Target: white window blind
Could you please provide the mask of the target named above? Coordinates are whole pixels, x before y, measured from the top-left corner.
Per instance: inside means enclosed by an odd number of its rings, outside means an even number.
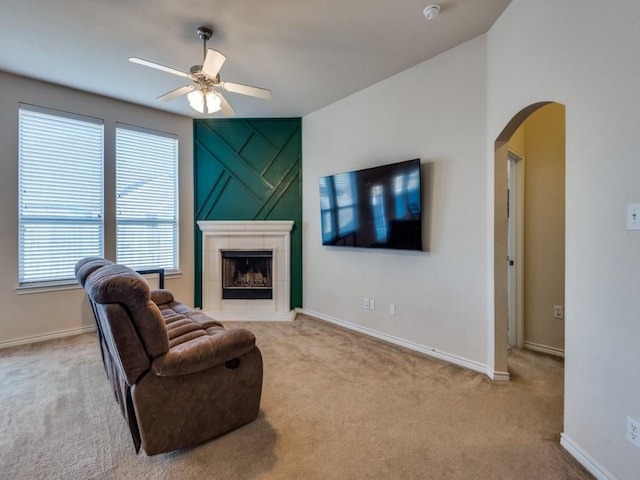
[[[19,110],[19,279],[20,285],[75,280],[74,267],[77,261],[86,256],[103,254],[103,124],[101,120],[21,104]]]
[[[178,204],[177,200],[178,168],[178,142],[175,136],[124,125],[119,123],[116,128],[116,217],[117,231],[116,238],[117,262],[139,269],[160,268],[171,270],[178,270]]]

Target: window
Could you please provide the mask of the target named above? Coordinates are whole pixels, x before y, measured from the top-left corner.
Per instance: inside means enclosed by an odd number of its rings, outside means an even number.
[[[19,108],[19,145],[18,150],[19,178],[19,281],[21,285],[44,282],[75,281],[74,268],[77,260],[86,256],[103,254],[103,125],[101,120],[21,104]]]
[[[153,268],[178,269],[178,205],[177,198],[178,142],[176,136],[142,129],[118,123],[116,130],[116,261],[136,269]]]
[[[78,260],[87,256],[105,256],[105,231],[104,208],[105,200],[116,207],[115,231],[116,261],[137,269],[162,268],[171,271],[178,270],[178,193],[177,189],[178,145],[177,136],[116,124],[116,191],[104,191],[104,124],[103,120],[22,104],[19,108],[19,214],[19,284],[24,287],[75,283],[74,267]]]

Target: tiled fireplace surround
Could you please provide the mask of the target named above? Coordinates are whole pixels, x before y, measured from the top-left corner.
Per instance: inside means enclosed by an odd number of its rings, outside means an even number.
[[[202,310],[218,320],[291,320],[296,314],[290,308],[290,236],[294,221],[197,221],[202,234]],[[248,300],[227,300],[222,298],[222,250],[267,250],[273,252],[273,298],[269,300],[252,299]]]

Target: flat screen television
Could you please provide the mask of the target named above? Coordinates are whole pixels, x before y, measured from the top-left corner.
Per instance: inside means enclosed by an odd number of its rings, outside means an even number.
[[[411,160],[326,176],[319,178],[322,237],[322,244],[329,246],[345,246],[354,247],[411,250],[422,250],[422,201],[420,159]]]

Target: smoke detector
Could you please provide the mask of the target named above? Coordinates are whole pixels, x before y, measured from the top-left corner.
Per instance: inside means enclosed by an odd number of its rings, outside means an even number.
[[[438,15],[440,10],[440,6],[436,4],[433,4],[426,6],[423,11],[423,13],[427,20],[431,20],[435,19]]]

